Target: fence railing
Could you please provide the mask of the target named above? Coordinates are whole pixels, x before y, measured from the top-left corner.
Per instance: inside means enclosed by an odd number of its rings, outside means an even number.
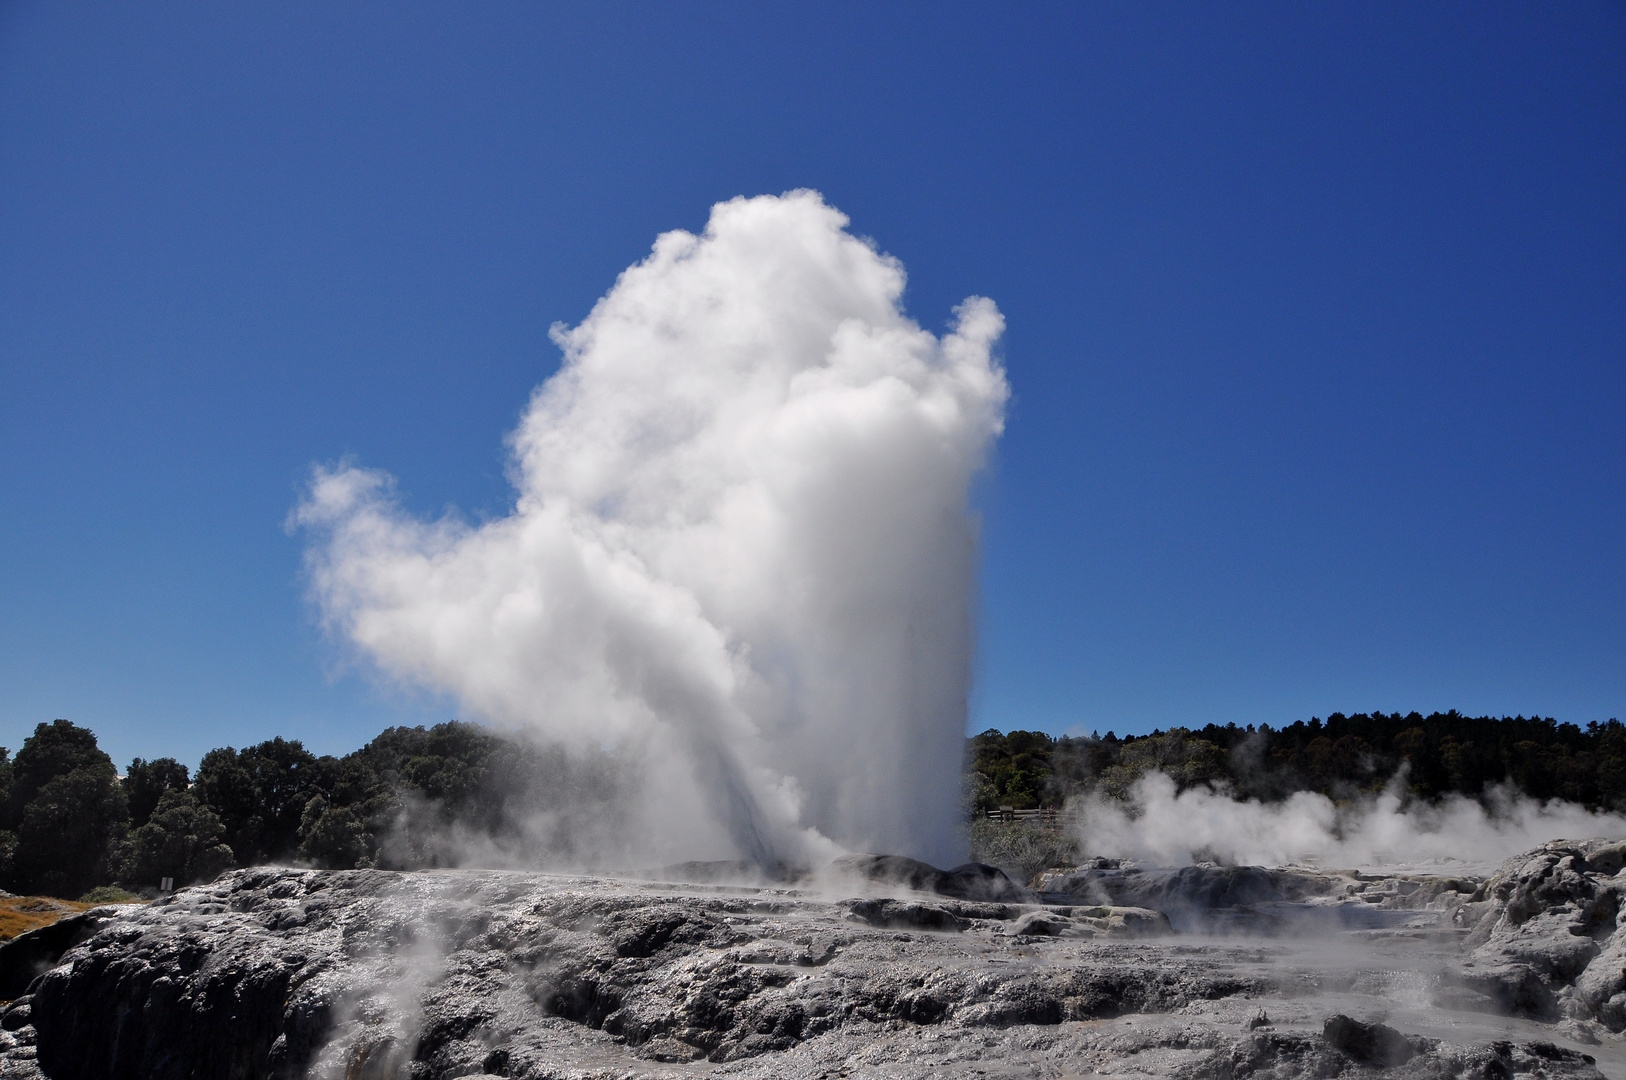
[[[1017,809],[1006,805],[986,812],[990,821],[1006,823],[1016,823],[1020,822],[1059,826],[1073,822],[1077,817],[1053,807],[1045,807],[1029,809]]]

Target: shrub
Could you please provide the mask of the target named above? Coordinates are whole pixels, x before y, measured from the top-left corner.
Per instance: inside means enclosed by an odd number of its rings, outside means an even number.
[[[230,847],[220,842],[223,827],[218,817],[189,791],[164,791],[149,821],[133,832],[123,850],[118,879],[126,886],[154,888],[166,877],[173,878],[177,886],[210,880],[233,865],[235,861]]]
[[[99,904],[141,902],[143,897],[116,886],[104,885],[93,889],[81,896],[78,903]]]
[[[1054,826],[1041,823],[981,820],[973,822],[970,828],[970,851],[973,860],[997,866],[1021,882],[1027,882],[1041,871],[1054,867],[1077,865],[1080,853],[1076,839],[1066,832]]]

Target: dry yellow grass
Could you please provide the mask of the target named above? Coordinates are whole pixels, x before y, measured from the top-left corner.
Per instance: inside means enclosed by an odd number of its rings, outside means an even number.
[[[5,941],[31,930],[53,923],[64,916],[102,905],[75,901],[67,901],[54,898],[33,896],[29,897],[12,897],[0,899],[0,941]]]

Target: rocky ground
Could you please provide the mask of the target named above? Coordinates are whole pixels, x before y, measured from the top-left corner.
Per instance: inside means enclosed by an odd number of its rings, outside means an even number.
[[[1619,929],[1626,845],[1553,843],[1510,862],[1489,879],[1201,866],[1164,871],[1102,861],[1040,876],[1032,893],[981,867],[944,872],[905,860],[855,857],[820,880],[788,885],[692,884],[494,871],[330,872],[272,868],[237,871],[149,906],[93,909],[0,947],[0,985],[26,990],[0,1013],[0,1077],[129,1078],[640,1077],[1215,1077],[1626,1077],[1626,931]]]

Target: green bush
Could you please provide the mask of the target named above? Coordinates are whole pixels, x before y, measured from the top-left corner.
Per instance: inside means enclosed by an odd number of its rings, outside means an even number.
[[[1080,861],[1080,850],[1077,840],[1070,834],[1057,826],[1034,822],[1000,822],[985,819],[972,822],[969,832],[971,860],[997,866],[1019,882],[1026,883],[1042,871],[1055,867],[1072,867]]]
[[[79,897],[79,903],[103,904],[135,902],[143,900],[143,897],[119,887],[110,885],[104,885],[93,889]]]

